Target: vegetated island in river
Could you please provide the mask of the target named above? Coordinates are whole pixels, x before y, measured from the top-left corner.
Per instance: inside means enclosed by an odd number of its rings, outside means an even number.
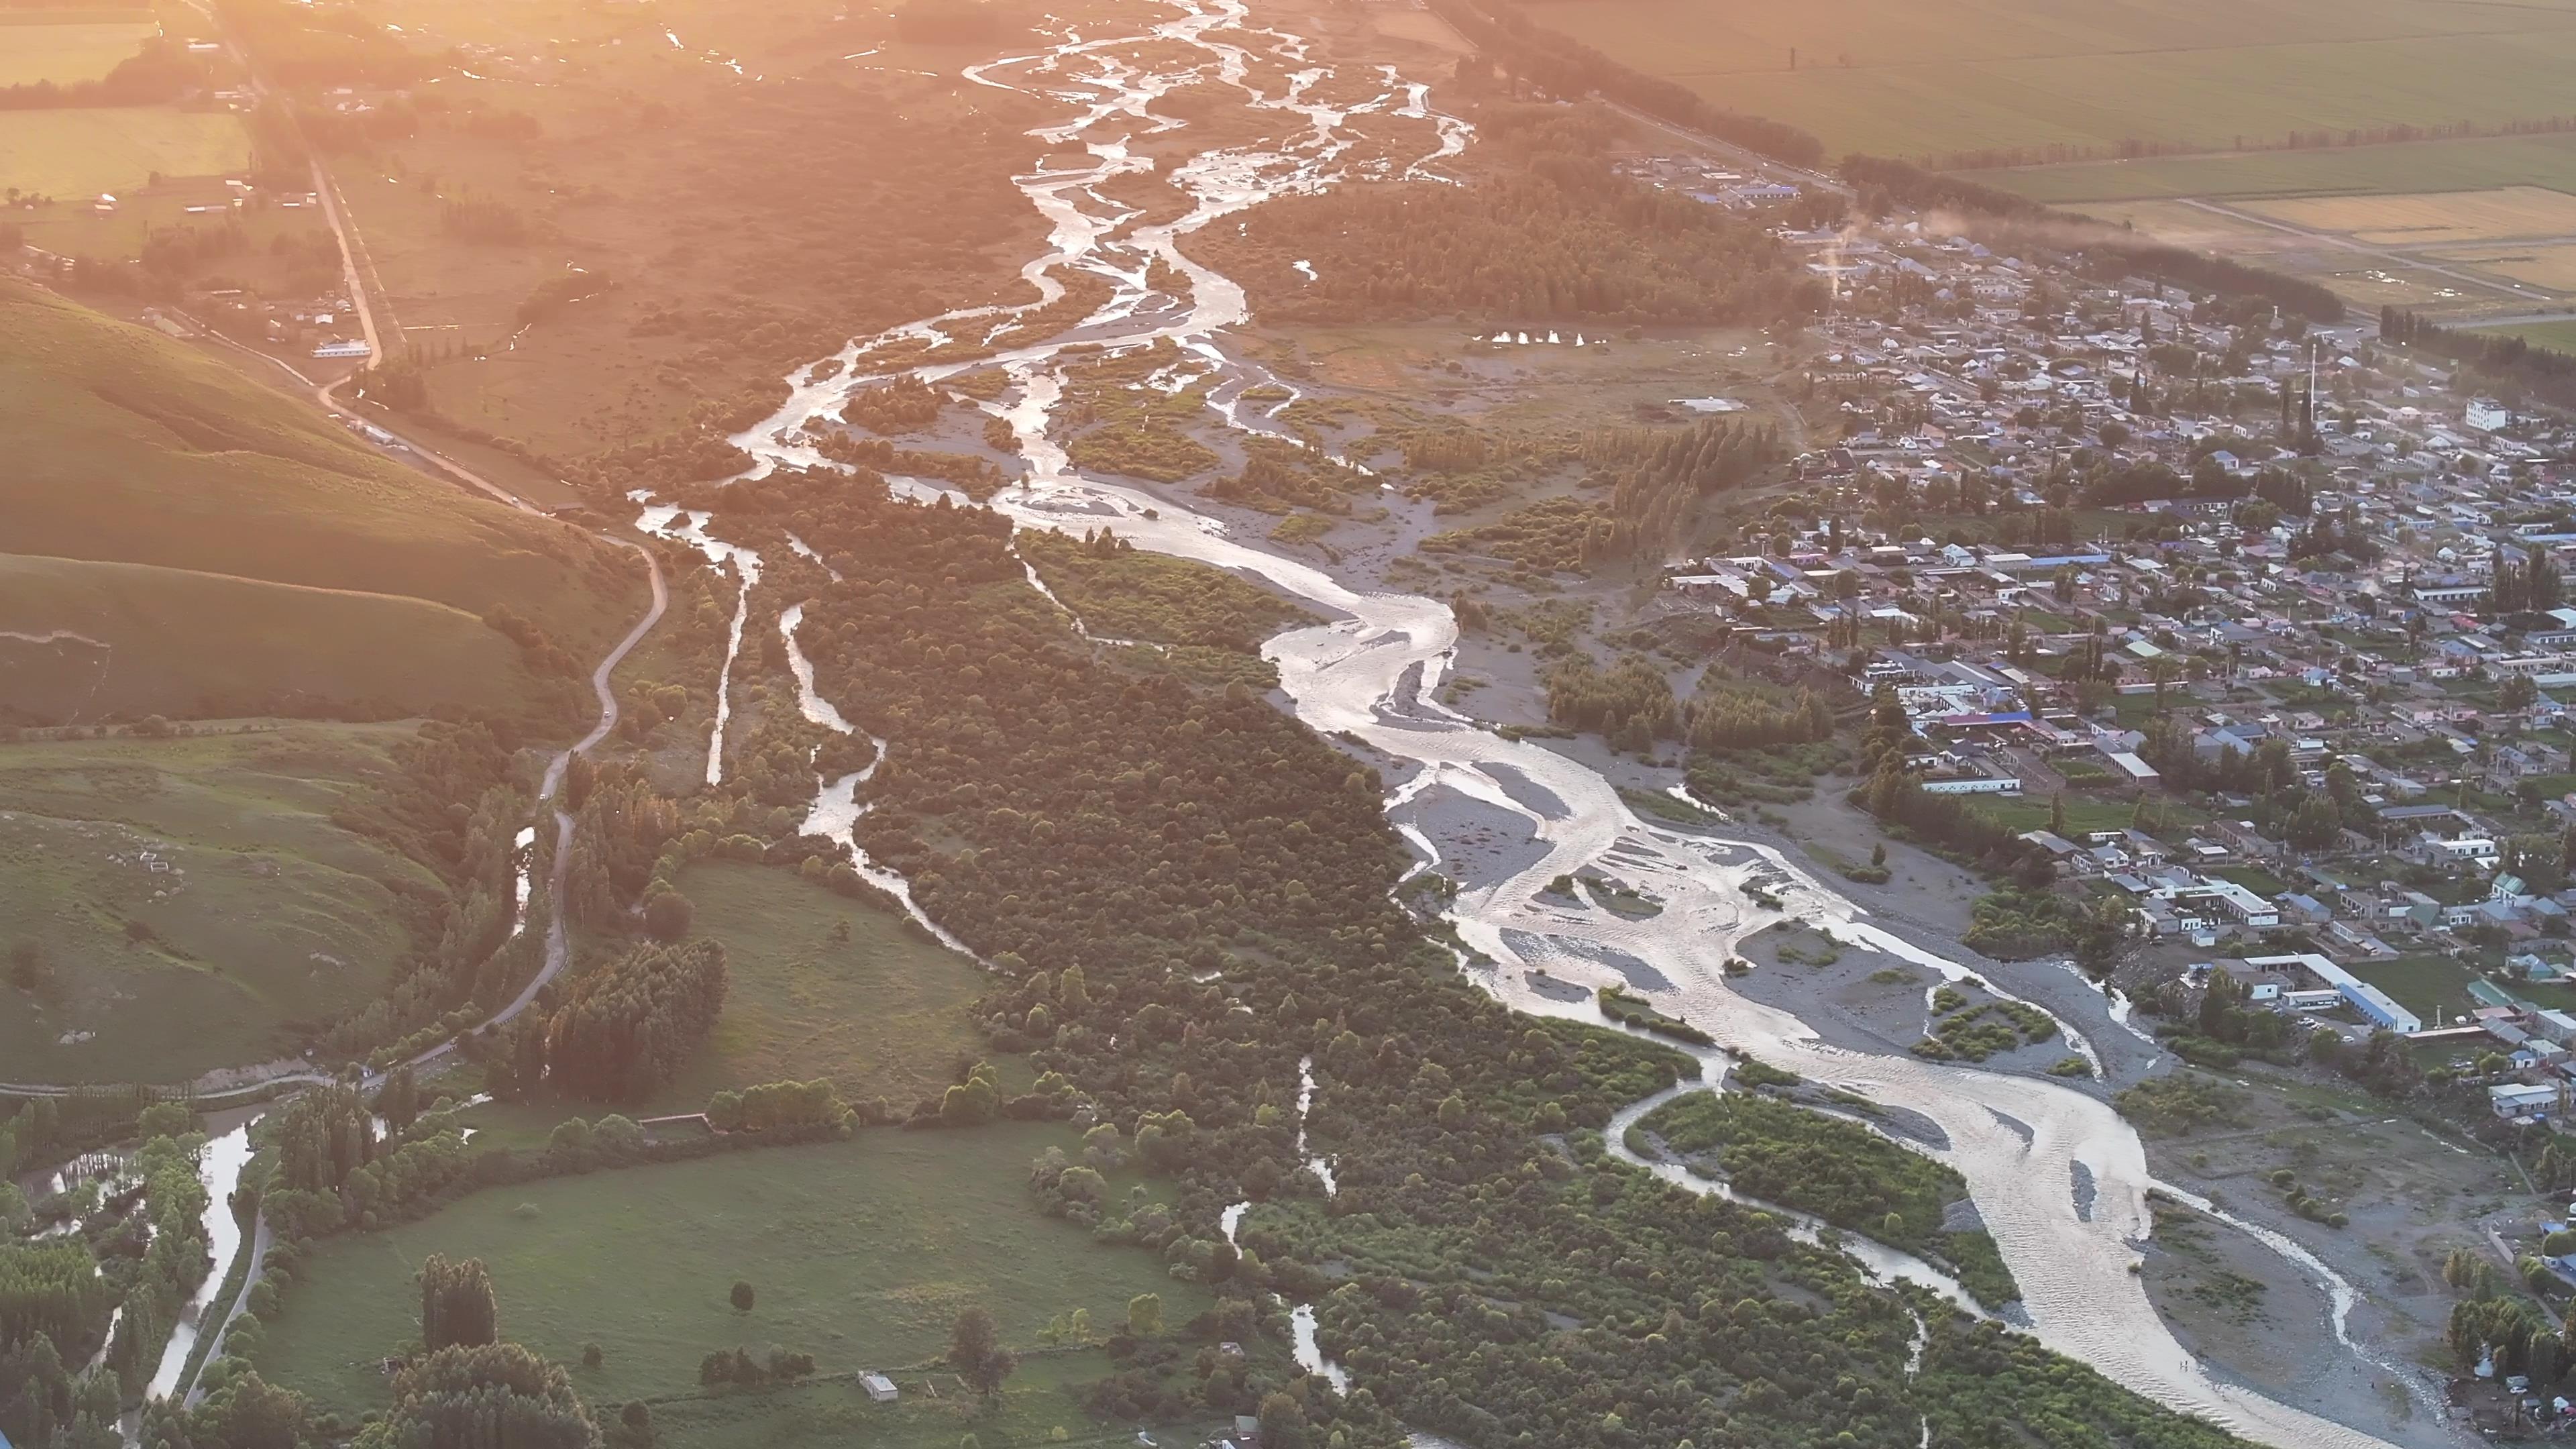
[[[1880,1137],[1866,1127],[1763,1095],[1788,1074],[1765,1070],[1757,1091],[1694,1093],[1668,1101],[1630,1129],[1629,1147],[1644,1157],[1677,1160],[1698,1176],[1724,1180],[1747,1195],[1806,1213],[1947,1268],[1979,1303],[1994,1310],[2019,1298],[2018,1286],[1975,1212],[1964,1177],[1951,1168]],[[1851,1097],[1855,1110],[1870,1111],[1874,1105]]]

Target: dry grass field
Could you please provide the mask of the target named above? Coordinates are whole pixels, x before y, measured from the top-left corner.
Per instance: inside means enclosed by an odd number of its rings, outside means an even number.
[[[2576,245],[2502,248],[2492,246],[2453,249],[2433,254],[2442,260],[2561,293],[2576,293]]]
[[[67,86],[103,78],[120,62],[136,54],[145,39],[157,33],[160,27],[148,22],[41,23],[0,24],[0,87],[47,82]]]
[[[0,110],[0,188],[59,197],[78,197],[139,188],[155,172],[167,177],[210,176],[246,170],[251,162],[250,136],[240,117],[226,111],[191,112],[162,108]],[[22,26],[0,28],[2,42]]]
[[[1379,35],[1411,42],[1462,55],[1474,49],[1448,23],[1426,9],[1381,6],[1372,8],[1370,18],[1372,27]]]
[[[2416,247],[2443,243],[2576,236],[2576,196],[2542,187],[2525,185],[2478,191],[2253,200],[2237,203],[2239,209],[2313,230],[2341,234],[2374,245]]]

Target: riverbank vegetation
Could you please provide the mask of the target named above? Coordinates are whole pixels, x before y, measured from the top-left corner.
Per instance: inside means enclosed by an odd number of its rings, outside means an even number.
[[[1798,1210],[1951,1268],[1972,1295],[1992,1309],[2020,1296],[1989,1235],[1980,1228],[1953,1231],[1947,1224],[1953,1206],[1967,1201],[1967,1185],[1955,1170],[1846,1120],[1750,1093],[1711,1093],[1682,1095],[1649,1114],[1632,1131],[1657,1137],[1700,1171],[1723,1178],[1743,1193]],[[1631,1147],[1651,1147],[1651,1138],[1637,1137]]]
[[[1461,316],[1473,325],[1587,321],[1719,324],[1803,317],[1823,306],[1823,287],[1757,225],[1686,197],[1651,189],[1618,174],[1607,164],[1622,127],[1608,109],[1517,105],[1499,100],[1477,107],[1476,172],[1461,186],[1423,178],[1279,197],[1253,212],[1240,235],[1214,231],[1195,248],[1243,283],[1266,318],[1307,323]],[[1307,261],[1314,277],[1290,265]]]
[[[1771,1352],[1820,1353],[1891,1384],[1908,1330],[1887,1298],[1844,1291],[1845,1261],[1787,1243],[1735,1205],[1686,1195],[1606,1159],[1577,1132],[1560,1154],[1546,1135],[1606,1122],[1614,1107],[1676,1079],[1687,1064],[1645,1042],[1510,1016],[1462,980],[1388,899],[1401,864],[1365,773],[1251,697],[1130,671],[1081,647],[1066,623],[1023,588],[1002,521],[973,510],[898,506],[848,480],[783,474],[727,490],[727,522],[749,542],[793,528],[848,575],[808,607],[806,645],[841,710],[893,743],[859,829],[871,853],[903,868],[921,902],[1000,969],[978,1012],[996,1047],[1025,1049],[1127,1140],[1186,1138],[1168,1255],[1221,1292],[1319,1297],[1324,1344],[1371,1392],[1337,1401],[1306,1380],[1280,1386],[1306,1435],[1372,1442],[1402,1421],[1483,1442],[1525,1431],[1591,1445],[1620,1399],[1659,1436],[1723,1438],[1713,1399],[1645,1400],[1637,1383],[1548,1367],[1570,1343],[1647,1368],[1668,1351],[1635,1336],[1663,1332],[1673,1358],[1777,1386]],[[1806,1404],[1764,1388],[1731,1400],[1729,1417],[1786,1443],[1911,1440],[1919,1425],[1890,1405]],[[1296,1164],[1291,1099],[1305,1054],[1316,1076],[1310,1149],[1331,1153],[1338,1192],[1326,1205]],[[1705,1305],[1774,1298],[1791,1280],[1819,1286],[1838,1306],[1822,1317],[1780,1300],[1758,1314],[1763,1348],[1745,1353],[1756,1320]],[[1506,1180],[1517,1182],[1494,1234],[1450,1228],[1461,1205]],[[1245,1221],[1240,1256],[1218,1253],[1217,1210],[1246,1196],[1264,1205]],[[1657,1263],[1664,1285],[1565,1268],[1633,1254]],[[1318,1022],[1285,1035],[1251,1030],[1261,1020]]]
[[[1018,536],[1014,546],[1087,629],[1095,635],[1175,645],[1192,645],[1254,654],[1269,637],[1290,627],[1318,621],[1315,615],[1263,587],[1220,569],[1139,549],[1110,530],[1087,531],[1079,540],[1059,532],[1026,532]]]

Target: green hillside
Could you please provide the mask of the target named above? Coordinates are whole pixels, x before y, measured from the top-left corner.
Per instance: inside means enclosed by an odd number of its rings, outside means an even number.
[[[271,712],[389,717],[426,712],[510,713],[527,701],[575,688],[570,680],[532,676],[516,645],[472,615],[439,603],[392,595],[333,591],[187,570],[0,554],[0,724],[63,724],[146,717],[215,718]]]
[[[151,568],[79,572],[81,598],[45,611],[29,604],[30,584],[0,585],[0,633],[47,634],[77,610],[98,629],[97,642],[134,660],[180,653],[169,621],[195,612],[191,638],[219,652],[199,665],[211,680],[238,661],[244,684],[221,697],[237,709],[254,679],[299,697],[423,712],[466,704],[493,705],[521,675],[473,689],[441,674],[508,667],[462,627],[502,604],[535,621],[576,660],[593,657],[641,611],[645,586],[635,562],[572,526],[513,510],[392,462],[354,439],[307,402],[254,383],[220,361],[145,329],[115,321],[25,285],[0,281],[0,441],[12,463],[0,472],[0,544],[17,555]],[[129,683],[135,699],[184,702],[205,686],[189,678]],[[268,591],[263,585],[380,596],[368,602]],[[169,576],[174,569],[247,581],[234,590]],[[56,660],[26,660],[28,667],[65,672]]]
[[[330,820],[363,779],[387,771],[390,753],[416,726],[294,723],[192,738],[0,742],[0,942],[6,942],[9,978],[0,982],[0,1059],[10,1080],[184,1082],[209,1069],[287,1055],[299,1039],[296,1024],[321,1025],[378,994],[413,943],[409,919],[443,887],[428,869]]]

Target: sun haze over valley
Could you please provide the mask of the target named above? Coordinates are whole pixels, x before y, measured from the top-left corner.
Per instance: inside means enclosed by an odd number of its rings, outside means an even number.
[[[1110,1449],[2449,1449],[2563,1433],[2576,1365],[2576,722],[2576,4],[1564,0],[0,0],[0,1449]]]

